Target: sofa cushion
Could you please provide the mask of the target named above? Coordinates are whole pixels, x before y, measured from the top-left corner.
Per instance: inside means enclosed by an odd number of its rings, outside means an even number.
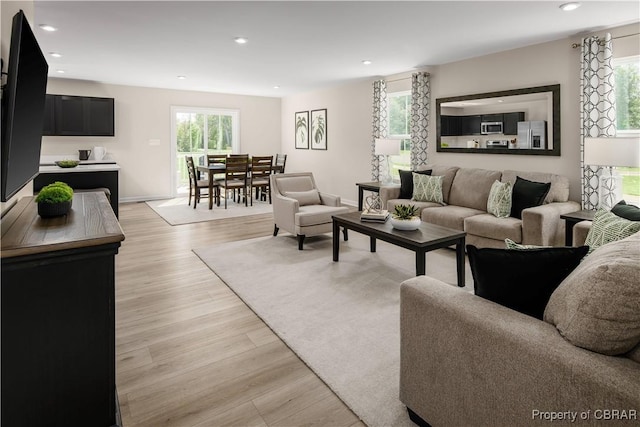
[[[404,199],[411,199],[413,195],[413,172],[426,175],[431,175],[432,170],[409,171],[403,170],[399,170],[400,182],[400,194],[399,198]]]
[[[307,175],[300,176],[295,176],[277,177],[275,178],[277,186],[281,193],[292,191],[305,191],[315,189],[315,186],[312,177]]]
[[[499,218],[505,218],[510,216],[512,199],[512,184],[508,182],[503,183],[497,180],[492,184],[487,201],[487,211],[491,214]]]
[[[283,194],[288,197],[298,200],[300,206],[312,205],[321,204],[320,196],[318,190],[312,189],[313,190],[301,191],[285,191]]]
[[[299,212],[295,214],[295,224],[301,227],[305,227],[328,223],[332,223],[332,215],[349,212],[347,207],[337,207],[322,205],[308,205],[306,206],[301,206]]]
[[[413,173],[413,195],[411,200],[417,201],[428,202],[443,203],[442,185],[443,177],[441,176],[432,176]]]
[[[486,213],[485,211],[458,206],[449,205],[447,206],[443,206],[424,209],[421,214],[421,219],[426,222],[458,230],[464,230],[464,223],[466,218]]]
[[[441,207],[443,204],[432,202],[427,202],[413,201],[408,202],[419,209],[415,215],[420,216],[422,210],[426,208],[437,207]],[[387,201],[387,209],[389,212],[393,212],[396,206],[402,204],[408,204],[407,199],[392,199]]]
[[[487,206],[487,202],[492,184],[497,180],[501,180],[501,172],[492,170],[469,168],[462,168],[457,171],[451,187],[448,204],[476,209],[486,212]]]
[[[513,217],[499,218],[487,213],[468,217],[464,219],[464,231],[470,234],[498,240],[502,240],[508,238],[518,243],[522,242],[522,220]]]
[[[585,246],[578,248],[545,248],[522,251],[489,248],[479,249],[471,245],[467,245],[467,251],[474,280],[475,294],[520,312],[542,320],[544,311],[550,296],[556,288],[578,265],[589,249]]]
[[[640,265],[640,234],[635,234],[622,240],[605,245],[587,257],[560,285],[552,295],[545,311],[544,320],[554,325],[562,336],[576,346],[607,355],[619,355],[630,351],[640,343]]]
[[[601,246],[627,237],[640,231],[640,222],[632,221],[620,217],[604,209],[600,209],[596,213],[584,244],[590,247],[590,253],[594,251]]]
[[[623,200],[619,201],[611,210],[611,212],[620,217],[633,221],[640,221],[640,208],[634,205],[628,204]]]
[[[524,209],[541,205],[544,201],[549,191],[551,184],[531,181],[517,176],[513,186],[511,217],[520,218]]]
[[[532,181],[551,184],[550,189],[543,203],[560,202],[565,202],[569,200],[569,179],[565,176],[548,173],[523,171],[505,170],[502,173],[502,181],[515,183],[517,176]]]

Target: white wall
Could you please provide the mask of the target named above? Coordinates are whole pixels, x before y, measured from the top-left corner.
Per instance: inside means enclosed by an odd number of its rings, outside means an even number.
[[[372,79],[352,84],[288,97],[282,100],[282,152],[288,154],[286,172],[310,171],[314,173],[316,183],[321,191],[340,195],[345,203],[357,204],[357,191],[356,182],[371,181],[370,162],[372,108]],[[294,139],[295,133],[294,118],[295,112],[316,110],[327,108],[327,150],[295,149]]]
[[[170,197],[171,191],[171,158],[174,154],[171,149],[171,106],[180,106],[224,108],[240,110],[240,151],[255,155],[275,155],[281,148],[280,117],[281,103],[279,98],[259,97],[110,85],[87,81],[49,78],[47,93],[56,94],[107,97],[115,98],[115,137],[77,137],[43,136],[42,155],[52,155],[77,154],[77,149],[90,149],[95,146],[104,146],[120,166],[120,197],[122,201],[141,200]],[[150,145],[150,140],[160,140],[159,145]]]
[[[567,175],[570,180],[570,199],[580,200],[580,161],[579,144],[580,126],[579,107],[580,49],[571,48],[572,43],[582,41],[579,36],[428,68],[424,70],[431,73],[431,120],[429,128],[429,162],[491,169],[508,169],[549,172]],[[436,153],[435,103],[437,98],[555,84],[561,84],[561,156],[542,156],[454,153]],[[297,170],[312,170],[320,182],[326,182],[324,189],[352,200],[356,197],[355,182],[370,180],[370,152],[372,103],[372,81],[285,98],[282,103],[283,151],[295,154]],[[294,127],[293,118],[295,112],[328,107],[329,123],[329,152],[322,155],[293,148]],[[640,55],[640,45],[636,36],[614,40],[614,56]],[[388,92],[410,90],[410,82],[408,73],[388,77]],[[639,32],[640,25],[636,24],[607,30],[615,37]],[[348,114],[348,126],[342,126],[331,128],[335,115]],[[348,158],[344,141],[350,141]],[[332,140],[341,142],[337,147]]]

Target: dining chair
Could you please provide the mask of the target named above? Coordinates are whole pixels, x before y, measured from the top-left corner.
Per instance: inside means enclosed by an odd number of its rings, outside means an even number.
[[[277,154],[275,158],[274,166],[273,171],[274,169],[274,173],[285,173],[285,169],[287,157],[287,154]]]
[[[233,190],[235,200],[235,192],[238,191],[238,201],[240,200],[241,192],[245,198],[245,206],[248,206],[247,196],[248,174],[248,155],[230,155],[226,160],[225,177],[223,181],[220,181],[220,186],[224,187],[225,193],[225,210],[227,207],[227,190]]]
[[[251,196],[255,187],[256,190],[256,200],[262,192],[262,196],[268,195],[270,205],[271,203],[270,178],[272,168],[273,156],[253,156],[251,160],[250,185],[250,189],[249,194],[251,198],[251,206],[253,199]]]
[[[191,199],[193,194],[194,199],[194,203],[193,207],[196,208],[197,204],[200,200],[201,196],[201,191],[204,190],[208,193],[209,185],[209,180],[204,180],[198,179],[198,174],[196,170],[194,161],[192,156],[185,156],[189,178],[189,195],[188,204],[191,205]],[[214,187],[216,187],[214,192],[214,196],[218,199],[219,204],[219,192],[218,183],[214,182]]]

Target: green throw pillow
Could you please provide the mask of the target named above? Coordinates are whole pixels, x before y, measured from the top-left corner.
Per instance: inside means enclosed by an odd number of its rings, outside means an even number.
[[[414,185],[413,190],[413,196],[411,200],[415,201],[432,202],[443,204],[443,199],[442,186],[443,176],[432,176],[415,173],[413,173],[413,181]]]
[[[505,218],[510,216],[512,201],[512,186],[510,182],[501,182],[497,180],[492,184],[487,203],[487,211],[498,218]]]
[[[627,220],[616,215],[604,209],[601,209],[596,212],[591,228],[588,233],[585,241],[585,245],[590,247],[589,254],[601,246],[608,243],[620,240],[640,231],[640,222]]]
[[[528,245],[520,244],[506,237],[505,242],[506,249],[517,250],[528,250],[545,248],[549,248],[550,246]]]

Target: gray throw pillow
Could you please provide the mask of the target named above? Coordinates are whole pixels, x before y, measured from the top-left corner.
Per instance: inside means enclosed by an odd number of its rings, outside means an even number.
[[[316,205],[321,204],[321,201],[318,190],[312,189],[314,190],[302,191],[294,191],[284,192],[284,196],[298,200],[300,206],[311,205]]]
[[[544,320],[556,326],[560,334],[573,345],[606,355],[620,355],[630,351],[640,343],[640,262],[640,234],[635,234],[629,237],[602,247],[584,259],[580,265],[562,282],[551,296],[544,313]]]

